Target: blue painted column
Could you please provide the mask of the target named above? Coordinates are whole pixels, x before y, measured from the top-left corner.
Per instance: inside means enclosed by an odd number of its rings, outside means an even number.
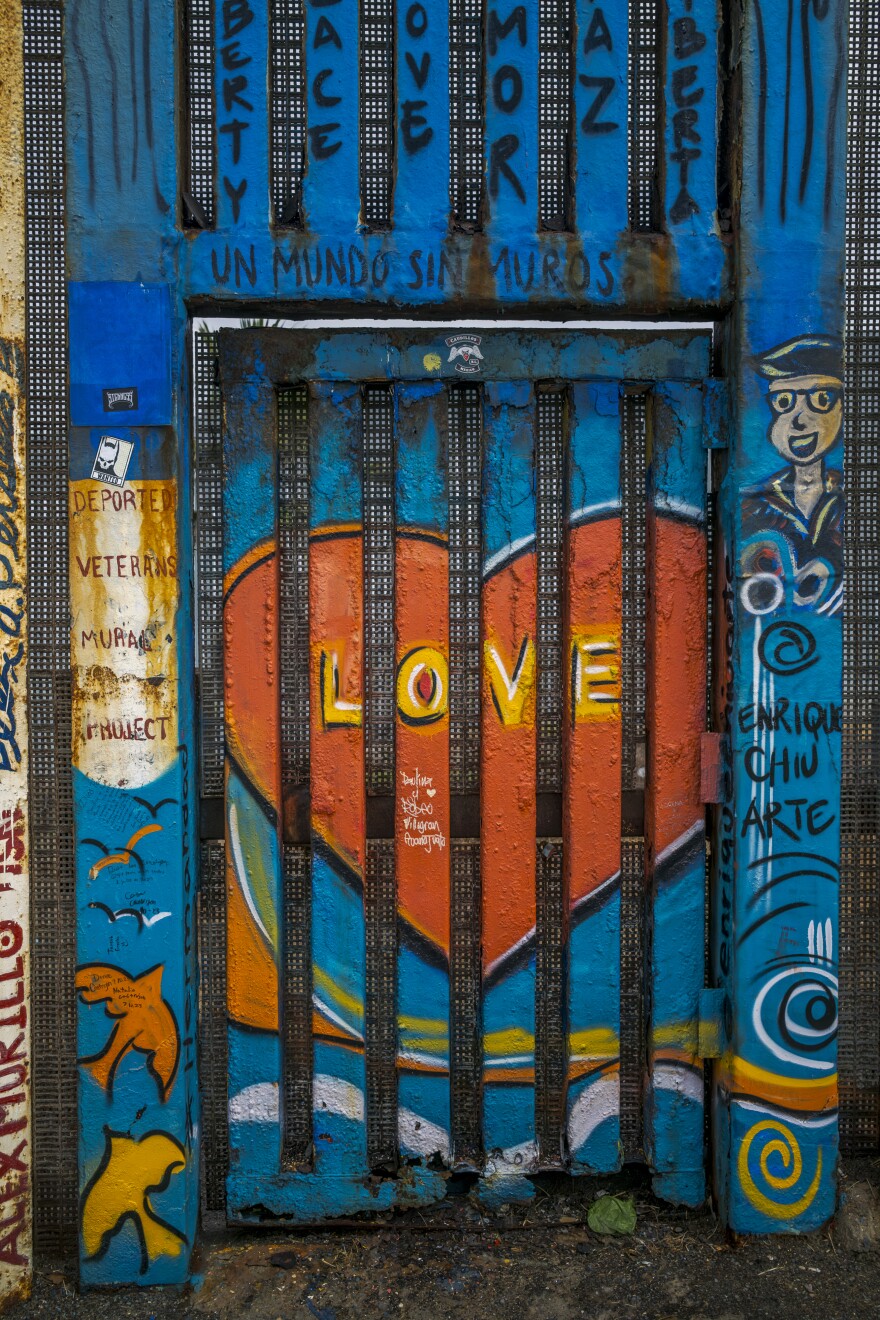
[[[199,1110],[196,1045],[195,905],[197,880],[197,766],[194,752],[189,459],[184,399],[186,313],[176,287],[178,224],[176,80],[177,25],[174,0],[108,5],[99,0],[73,0],[65,12],[67,239],[70,321],[70,474],[69,494],[73,775],[76,844],[77,974],[69,989],[78,1006],[81,1284],[180,1283],[187,1278],[198,1218]]]
[[[835,1211],[838,1138],[836,1056],[842,633],[842,330],[843,320],[846,4],[840,0],[822,6],[785,0],[749,0],[743,40],[743,170],[739,241],[739,295],[729,348],[735,388],[730,462],[722,490],[724,542],[718,705],[723,736],[723,798],[716,835],[715,972],[725,993],[723,1055],[715,1075],[715,1177],[724,1218],[737,1232],[802,1231],[822,1225]]]

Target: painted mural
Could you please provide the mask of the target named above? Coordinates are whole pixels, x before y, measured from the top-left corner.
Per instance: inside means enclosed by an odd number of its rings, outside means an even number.
[[[278,582],[272,440],[254,446],[251,415],[235,394],[229,413],[226,547],[228,948],[230,1032],[231,1213],[247,1220],[255,1203],[281,1216],[305,1220],[440,1198],[456,1158],[450,1082],[450,663],[449,477],[445,466],[446,386],[431,381],[396,387],[396,674],[397,1112],[399,1150],[408,1167],[395,1181],[370,1172],[367,1143],[364,717],[363,658],[363,499],[359,455],[361,396],[356,386],[317,382],[310,403],[312,505],[309,568],[312,850],[313,1157],[309,1168],[277,1176],[281,1141],[279,1011],[281,958],[277,654]],[[478,1194],[490,1205],[532,1198],[540,1156],[535,1136],[536,872],[536,730],[535,391],[529,383],[483,386],[481,805],[482,1083],[479,1101],[485,1154]],[[567,546],[570,613],[565,663],[567,892],[569,909],[565,1139],[573,1170],[592,1173],[619,1168],[619,1063],[620,831],[603,826],[610,813],[620,813],[621,659],[620,391],[617,383],[573,386]],[[651,1128],[659,1190],[672,1200],[699,1205],[704,1198],[702,1069],[697,1045],[704,913],[703,807],[699,795],[699,732],[704,718],[705,662],[685,655],[669,701],[657,701],[658,743],[669,751],[653,834],[656,882],[652,1102]],[[675,670],[681,626],[704,628],[705,548],[700,388],[668,389],[669,425],[657,442],[653,502],[658,560],[657,644]],[[263,619],[261,664],[253,664],[253,619]],[[687,573],[660,573],[666,562],[693,566]]]
[[[811,676],[841,658],[843,489],[841,471],[834,465],[841,443],[843,371],[842,344],[833,336],[814,334],[791,339],[755,357],[754,370],[766,382],[767,442],[787,464],[743,493],[738,580],[743,620],[739,661],[750,682],[734,716],[741,745],[739,840],[747,877],[746,919],[736,938],[736,954],[754,968],[747,1035],[726,1068],[736,1140],[735,1191],[746,1223],[820,1225],[833,1213],[836,1154],[837,890],[839,879],[839,818],[828,774],[838,761],[843,709],[833,681],[807,688]]]
[[[735,339],[742,358],[733,455],[722,492],[724,542],[718,557],[723,620],[720,638],[718,716],[724,737],[724,804],[719,814],[715,970],[726,995],[725,1043],[715,1096],[717,1182],[730,1224],[739,1231],[799,1231],[824,1225],[836,1210],[838,1134],[836,1041],[838,1004],[842,619],[843,606],[842,342],[845,5],[805,5],[796,24],[792,6],[755,0],[745,76],[755,90],[755,112],[746,122],[741,247],[743,263],[742,318]],[[778,72],[770,51],[773,32],[785,33]]]
[[[755,0],[745,8],[742,181],[717,198],[717,6],[709,0],[670,0],[661,41],[664,138],[631,170],[627,6],[572,0],[569,105],[573,108],[562,169],[538,126],[544,84],[538,5],[487,4],[478,85],[470,106],[451,124],[447,9],[398,3],[389,20],[398,42],[384,131],[391,163],[371,174],[359,147],[364,112],[356,0],[304,4],[302,142],[280,149],[270,111],[284,91],[271,56],[271,6],[216,0],[213,60],[216,120],[203,159],[177,177],[190,149],[174,0],[108,8],[102,0],[71,0],[65,26],[70,337],[72,642],[80,1063],[80,1202],[84,1284],[179,1281],[187,1276],[199,1199],[194,900],[198,782],[194,746],[187,305],[209,301],[236,316],[246,301],[368,312],[426,308],[450,316],[621,311],[725,317],[732,445],[720,496],[716,711],[723,737],[722,797],[714,832],[713,979],[723,994],[715,1077],[715,1193],[726,1223],[743,1232],[817,1227],[833,1213],[837,1140],[835,1069],[842,498],[840,434],[845,3]],[[449,1092],[452,812],[450,730],[449,479],[435,372],[479,375],[480,336],[464,335],[424,360],[425,379],[398,388],[393,832],[397,859],[397,1182],[371,1173],[368,1158],[364,907],[367,815],[363,770],[365,709],[361,397],[344,372],[313,387],[309,555],[313,1150],[297,1172],[280,1174],[283,802],[280,788],[277,455],[235,421],[246,401],[227,399],[224,624],[231,1210],[245,1220],[267,1205],[280,1216],[314,1218],[430,1201],[456,1157]],[[485,391],[481,618],[483,1195],[496,1203],[530,1195],[539,1157],[535,1121],[535,782],[537,557],[530,412],[536,382],[494,382]],[[598,377],[570,388],[570,460],[564,498],[570,618],[565,623],[566,1152],[578,1172],[615,1169],[620,1161],[620,838],[622,546],[618,389]],[[704,1197],[699,993],[703,986],[704,817],[693,736],[701,728],[703,641],[695,604],[707,571],[697,393],[654,390],[673,437],[652,464],[649,543],[660,566],[648,629],[658,671],[670,675],[648,693],[661,788],[645,801],[652,917],[645,1138],[659,1192],[695,1205]],[[10,554],[0,787],[25,773],[18,591],[25,565]],[[24,818],[2,815],[11,896],[23,911]],[[27,1170],[15,1127],[9,1134],[15,1227]],[[26,960],[9,928],[10,997],[25,996]],[[0,1044],[23,1067],[22,1002]],[[18,359],[13,335],[3,386],[16,399]],[[483,126],[475,153],[461,145],[462,122]],[[16,1087],[8,1122],[24,1122],[26,1093]],[[27,1256],[25,1230],[9,1230],[13,1255]]]
[[[197,1107],[192,905],[195,885],[191,753],[183,741],[190,700],[180,693],[181,523],[172,431],[165,425],[136,425],[144,415],[167,421],[167,362],[166,305],[153,288],[105,285],[80,286],[71,293],[71,316],[81,335],[72,370],[69,506],[69,550],[74,779],[78,891],[78,964],[73,990],[77,997],[81,1141],[81,1277],[87,1286],[123,1277],[145,1283],[178,1281],[186,1276],[195,1230],[195,1209],[188,1188],[196,1170]]]

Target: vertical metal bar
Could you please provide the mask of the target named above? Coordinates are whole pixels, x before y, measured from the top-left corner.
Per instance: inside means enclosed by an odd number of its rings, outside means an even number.
[[[702,441],[702,389],[696,385],[669,383],[656,386],[653,399],[647,523],[646,714],[648,751],[645,806],[646,870],[650,940],[648,1071],[644,1133],[646,1158],[653,1170],[655,1191],[672,1202],[698,1206],[705,1198],[704,1143],[704,1077],[699,1041],[700,995],[705,983],[706,866],[705,808],[701,800],[701,735],[706,726],[705,602],[707,569],[705,452]]]
[[[628,74],[629,8],[625,3],[598,8],[592,0],[576,0],[576,32],[574,40],[574,142],[576,147],[574,173],[576,224],[579,232],[600,236],[611,246],[629,224],[629,78]]]
[[[224,391],[224,590],[223,623],[224,660],[226,877],[227,885],[227,995],[234,1102],[262,1065],[242,1050],[241,1036],[254,1031],[278,1033],[281,1026],[282,814],[280,693],[277,422],[274,393],[268,383],[257,393],[253,379],[238,379]],[[234,1169],[240,1157],[233,1143],[242,1140],[241,1128],[231,1127],[231,1162]],[[281,1083],[278,1071],[272,1080]]]
[[[362,223],[370,229],[385,229],[391,226],[395,126],[394,99],[394,0],[360,0],[360,178]]]
[[[644,924],[645,920],[644,881],[645,874],[643,825],[638,816],[643,804],[645,768],[645,486],[648,401],[643,393],[627,393],[623,400],[623,445],[621,459],[623,573],[623,622],[621,644],[622,700],[622,780],[623,838],[621,863],[620,966],[621,970],[620,1035],[620,1135],[626,1161],[642,1159],[642,1088],[645,1065],[644,1024]]]
[[[664,0],[663,6],[666,29],[664,43],[664,105],[665,131],[661,146],[666,158],[661,174],[664,191],[663,211],[667,227],[674,240],[681,272],[681,293],[684,298],[710,297],[714,302],[722,295],[719,278],[722,267],[716,252],[715,219],[718,209],[717,183],[718,43],[719,24],[717,0]],[[713,261],[706,263],[707,249],[713,252]],[[722,151],[733,151],[733,144],[723,144]]]
[[[481,740],[481,864],[484,991],[483,1008],[483,1131],[487,1154],[491,1154],[497,1175],[517,1177],[535,1167],[534,1033],[535,1029],[535,953],[536,729],[536,615],[537,593],[535,554],[534,390],[529,383],[485,384],[484,393],[483,602],[484,671]]]
[[[302,842],[307,836],[310,765],[309,638],[309,438],[308,394],[304,387],[280,392],[278,399],[279,587],[279,615],[281,779],[283,834],[282,876],[283,948],[281,995],[282,1068],[281,1087],[282,1117],[282,1162],[301,1165],[310,1158],[312,1145],[312,1024],[310,848]]]
[[[270,105],[270,41],[268,0],[258,5],[230,4],[228,0],[215,0],[216,44],[214,74],[215,111],[218,121],[215,131],[217,164],[216,215],[217,228],[228,233],[266,227],[271,194]],[[229,68],[230,56],[237,61],[235,70]]]
[[[663,73],[662,66],[664,6],[655,0],[629,0],[629,221],[630,229],[643,232],[659,232],[663,225],[662,197],[664,122]]]
[[[73,1138],[77,1124],[76,1010],[74,993],[76,919],[71,767],[71,687],[69,667],[69,620],[67,507],[68,481],[66,382],[67,327],[63,121],[62,4],[53,0],[26,0],[24,5],[25,261],[28,480],[31,626],[29,683],[32,928],[31,956],[33,1035],[34,1239],[36,1250],[50,1256],[74,1253],[78,1230],[77,1143]]]
[[[371,1168],[395,1168],[397,1156],[397,1011],[396,1007],[397,915],[393,829],[393,796],[395,789],[395,635],[394,631],[395,425],[395,400],[388,388],[366,388],[363,403],[364,754],[366,792],[368,796],[367,857],[364,894],[366,943],[365,1042],[367,1079],[366,1103],[368,1156]],[[369,807],[383,799],[380,821],[372,822]]]
[[[307,78],[308,98],[306,107],[308,156],[303,187],[303,222],[313,234],[335,233],[342,224],[353,230],[361,217],[359,158],[360,128],[360,80],[352,77],[353,59],[359,44],[359,0],[340,0],[332,8],[332,18],[323,7],[306,5],[306,50],[314,53],[320,32],[320,66]],[[334,36],[327,35],[328,24]],[[336,103],[327,107],[328,98]]]
[[[394,226],[400,230],[445,233],[449,226],[450,204],[450,118],[442,112],[449,107],[450,85],[450,45],[447,13],[442,5],[428,5],[401,0],[396,6],[396,44],[397,140],[394,161],[396,172],[394,184]]]
[[[305,9],[304,0],[270,0],[269,37],[270,63],[270,167],[274,221],[277,226],[302,227],[302,192],[306,153]]]
[[[439,382],[398,386],[395,582],[397,680],[395,843],[397,858],[398,929],[402,935],[398,952],[399,1120],[401,1155],[427,1159],[450,1156],[449,1020],[450,884],[449,567],[446,387]]]
[[[567,1119],[568,1152],[574,1168],[608,1172],[620,1165],[621,853],[622,752],[621,687],[622,571],[621,504],[621,429],[619,385],[615,383],[573,384],[567,499],[568,537],[568,616],[565,700],[566,729],[563,818],[570,924],[568,959],[569,1077]]]
[[[564,499],[566,486],[567,412],[565,395],[558,392],[538,392],[536,403],[536,560],[537,582],[536,638],[537,687],[536,692],[536,784],[538,796],[536,859],[535,1114],[539,1160],[542,1167],[561,1167],[564,1148],[565,1093],[568,1067],[567,1006],[565,967],[568,927],[562,837],[563,745],[563,633],[565,624],[564,577]]]
[[[843,383],[847,2],[797,8],[785,0],[762,0],[742,10],[742,86],[757,91],[741,99],[741,215],[749,220],[736,231],[739,314],[723,354],[732,378],[732,461],[721,493],[729,564],[732,676],[722,713],[730,736],[722,745],[723,799],[719,816],[718,908],[722,913],[715,968],[725,1005],[714,1099],[716,1178],[722,1219],[735,1232],[807,1232],[825,1226],[836,1211],[838,1188],[838,1095],[837,1078],[842,665],[844,600]],[[762,718],[768,706],[776,712],[821,709],[820,728]],[[773,502],[779,497],[787,512],[779,523]]]
[[[484,180],[483,115],[484,62],[483,49],[483,0],[449,0],[450,203],[453,220],[458,228],[476,229],[482,221]]]
[[[477,388],[453,387],[448,392],[450,767],[454,837],[451,843],[451,908],[450,967],[451,1031],[450,1052],[452,1145],[455,1164],[475,1168],[482,1166],[481,1075],[481,1003],[482,999],[480,833],[479,804],[481,648],[481,401]]]
[[[488,9],[486,35],[485,148],[487,230],[496,237],[508,240],[513,233],[534,234],[538,227],[538,88],[539,44],[538,15],[534,7],[519,5],[504,15],[490,5]]]
[[[316,1169],[329,1160],[334,1178],[361,1180],[368,1171],[367,1134],[363,1102],[367,1087],[364,1051],[365,957],[364,875],[366,858],[363,705],[363,485],[361,477],[361,394],[358,387],[319,382],[310,385],[310,510],[309,617],[311,655],[311,707],[312,941],[315,1026],[313,1059],[316,1111],[325,1105],[316,1087],[341,1082],[361,1095],[357,1109],[349,1113],[342,1141],[325,1141],[316,1132]]]
[[[574,102],[573,75],[573,0],[539,0],[538,141],[538,182],[539,222],[542,229],[562,232],[571,227],[572,173],[572,117]]]
[[[214,80],[216,53],[215,49],[214,0],[186,0],[184,11],[185,126],[183,138],[186,157],[184,164],[183,217],[185,226],[192,228],[212,228],[216,212],[215,185],[216,157]]]

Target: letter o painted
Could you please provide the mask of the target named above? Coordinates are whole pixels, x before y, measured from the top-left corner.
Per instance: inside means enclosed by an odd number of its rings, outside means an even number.
[[[407,653],[399,663],[397,678],[397,701],[399,713],[404,723],[417,726],[434,723],[447,714],[449,681],[447,658],[435,647],[421,646]]]
[[[504,113],[512,113],[519,106],[523,92],[523,85],[522,76],[517,68],[511,65],[504,65],[495,72],[492,82],[492,92],[495,105]],[[509,82],[511,91],[504,90]]]
[[[428,29],[428,15],[422,3],[413,3],[407,11],[405,22],[407,34],[414,38],[422,37]]]

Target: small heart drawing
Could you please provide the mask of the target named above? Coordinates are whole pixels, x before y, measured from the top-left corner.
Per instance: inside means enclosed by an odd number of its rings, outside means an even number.
[[[436,795],[437,790],[433,788],[429,788],[425,790],[427,794],[431,799]]]

